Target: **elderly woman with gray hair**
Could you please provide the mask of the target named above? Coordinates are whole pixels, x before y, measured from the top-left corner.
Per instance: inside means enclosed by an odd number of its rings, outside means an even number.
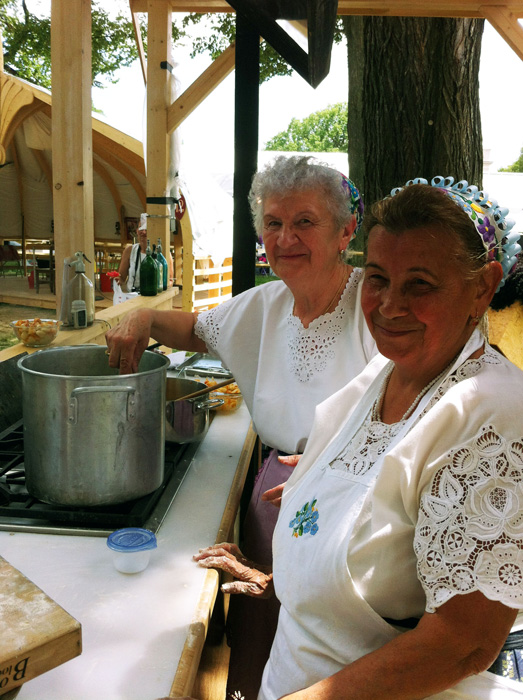
[[[262,235],[269,264],[279,280],[249,290],[202,314],[141,309],[127,315],[120,324],[107,333],[109,364],[125,373],[136,371],[137,364],[151,337],[173,348],[213,353],[233,372],[262,442],[272,449],[259,472],[245,522],[244,553],[261,564],[271,564],[271,541],[278,510],[260,499],[263,492],[285,481],[293,469],[279,461],[282,456],[304,452],[316,406],[358,374],[377,351],[360,309],[362,270],[345,263],[343,255],[361,222],[364,207],[356,187],[345,176],[308,156],[279,157],[254,177],[249,198],[257,234]],[[232,636],[231,687],[241,689],[247,700],[255,695],[276,626],[277,608],[274,600],[256,601],[242,596],[235,604],[250,608],[231,612],[249,632],[249,645]],[[235,662],[236,652],[248,654],[249,664]],[[236,667],[248,672],[243,678],[234,678]],[[258,645],[261,636],[265,638],[263,651]],[[246,615],[258,615],[259,622]],[[256,690],[249,694],[248,686]]]
[[[477,700],[523,699],[523,424],[521,418],[523,372],[490,346],[477,328],[494,295],[513,270],[521,249],[507,210],[468,182],[439,177],[410,181],[373,206],[363,225],[368,241],[361,300],[363,313],[380,352],[356,379],[318,406],[305,452],[285,486],[273,540],[273,574],[256,573],[234,545],[217,545],[194,556],[201,566],[223,568],[237,576],[237,590],[257,576],[258,589],[273,586],[281,605],[277,631],[257,700]]]

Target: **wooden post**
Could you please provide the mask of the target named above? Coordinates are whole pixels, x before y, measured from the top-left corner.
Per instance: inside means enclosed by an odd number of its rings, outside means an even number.
[[[60,312],[63,260],[81,249],[92,263],[86,265],[86,273],[94,283],[94,225],[92,147],[91,100],[91,0],[52,0],[51,13],[51,45],[53,100],[52,113],[52,141],[54,241],[55,249],[57,312]]]
[[[170,248],[170,206],[166,202],[169,195],[170,137],[167,132],[167,111],[171,101],[171,74],[172,68],[171,45],[172,15],[169,0],[148,0],[148,45],[147,68],[147,125],[146,164],[147,178],[146,182],[147,210],[148,217],[147,224],[148,237],[152,245],[160,237],[163,250],[167,252]]]
[[[236,70],[235,79],[234,188],[233,241],[233,280],[232,287],[234,296],[255,285],[255,265],[256,237],[251,218],[248,197],[252,178],[257,168],[259,105],[259,36],[256,30],[240,12],[236,15]]]

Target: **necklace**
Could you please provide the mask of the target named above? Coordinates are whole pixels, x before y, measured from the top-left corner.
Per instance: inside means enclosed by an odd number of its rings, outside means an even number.
[[[342,289],[346,286],[348,277],[344,271],[341,282],[334,295],[328,304],[322,312],[318,316],[314,317],[317,318],[326,314],[338,298]],[[293,309],[293,316],[296,312],[296,302],[294,302]]]
[[[446,367],[421,390],[407,410],[398,422],[403,422],[409,418],[424,395],[444,376],[455,361],[457,357],[457,355]],[[382,422],[381,415],[381,410],[384,397],[391,375],[395,365],[392,363],[384,379],[377,397],[371,409],[371,420],[374,421]]]
[[[322,313],[319,315],[321,316],[325,315],[329,310],[337,299],[341,291],[346,284],[347,282],[347,278],[344,272],[343,277],[341,283],[337,289],[333,297]]]

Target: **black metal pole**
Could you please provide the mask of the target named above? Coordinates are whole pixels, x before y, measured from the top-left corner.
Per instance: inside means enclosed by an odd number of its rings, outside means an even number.
[[[248,200],[248,194],[253,176],[257,169],[259,106],[259,33],[240,12],[236,12],[236,61],[235,74],[234,183],[233,246],[233,266],[232,295],[236,295],[255,285],[255,269],[256,235],[252,222]]]

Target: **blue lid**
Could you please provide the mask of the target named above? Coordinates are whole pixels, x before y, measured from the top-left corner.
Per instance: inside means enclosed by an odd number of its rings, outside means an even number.
[[[148,530],[140,528],[131,527],[120,529],[112,533],[107,540],[107,546],[114,551],[123,552],[136,552],[153,549],[157,547],[157,543],[155,534]]]

